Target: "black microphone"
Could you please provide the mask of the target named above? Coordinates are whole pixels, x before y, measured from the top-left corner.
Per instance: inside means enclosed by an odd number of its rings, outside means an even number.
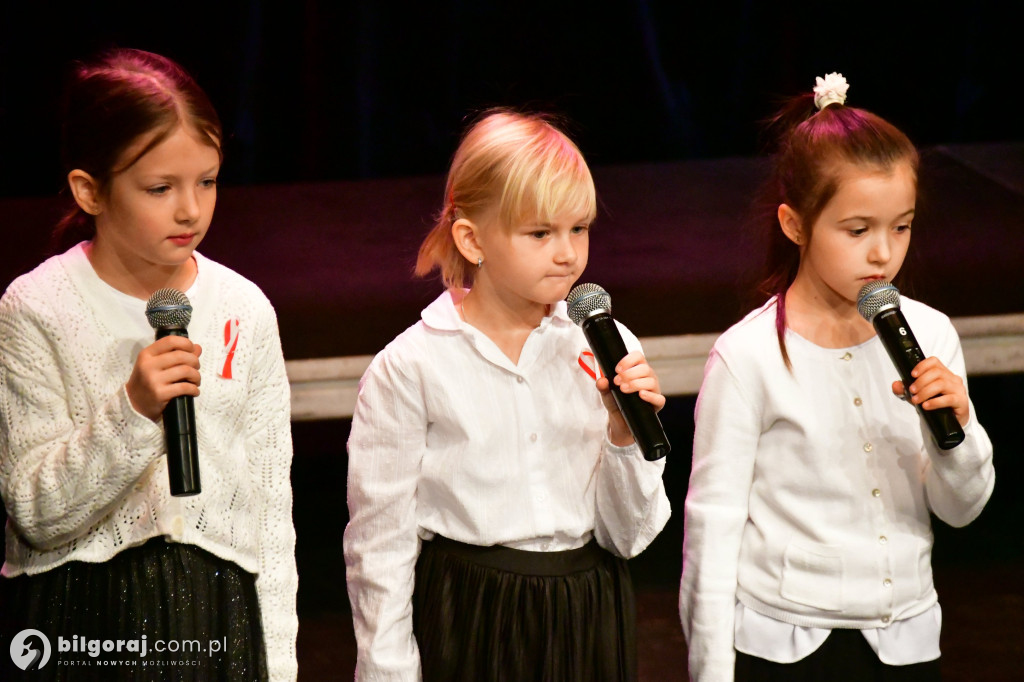
[[[915,381],[910,373],[925,357],[904,316],[900,310],[900,295],[898,289],[886,280],[875,280],[863,286],[858,295],[858,311],[867,320],[871,322],[894,364],[906,389]],[[920,403],[917,407],[939,447],[944,450],[953,448],[964,440],[965,435],[950,406],[926,411]]]
[[[616,374],[615,367],[628,351],[611,315],[611,302],[609,294],[600,286],[593,284],[580,284],[573,288],[567,296],[568,312],[571,319],[581,327],[604,375],[608,378],[613,397],[631,433],[647,460],[656,460],[668,455],[671,447],[654,406],[646,402],[636,393],[624,393],[611,381]]]
[[[163,414],[170,490],[173,496],[191,496],[201,492],[196,423],[193,397],[184,395],[173,398],[164,409]],[[187,326],[191,318],[192,308],[185,294],[173,288],[165,288],[154,292],[147,302],[146,315],[150,325],[156,329],[156,340],[170,335],[188,337]]]

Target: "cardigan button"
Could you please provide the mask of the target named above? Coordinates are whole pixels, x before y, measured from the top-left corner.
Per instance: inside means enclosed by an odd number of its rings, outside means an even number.
[[[854,405],[859,407],[864,403],[860,397],[855,397],[853,401]]]

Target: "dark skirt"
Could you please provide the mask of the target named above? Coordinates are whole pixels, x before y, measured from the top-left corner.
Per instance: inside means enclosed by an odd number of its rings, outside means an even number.
[[[477,547],[439,537],[424,543],[417,563],[413,610],[414,630],[420,654],[424,681],[591,682],[633,681],[637,678],[635,608],[633,588],[626,562],[599,547],[594,541],[579,549],[561,552],[532,552],[500,547]]]
[[[127,549],[104,563],[70,562],[41,574],[0,580],[0,644],[3,648],[0,679],[51,680],[225,680],[250,682],[267,679],[266,657],[254,576],[233,564],[192,545],[165,542],[163,538],[155,538],[138,547]],[[14,638],[19,661],[7,654]]]
[[[941,678],[939,659],[922,663],[899,666],[893,666],[882,663],[859,630],[851,629],[834,629],[822,645],[814,652],[803,659],[790,664],[780,664],[738,652],[735,667],[735,682],[938,682]]]

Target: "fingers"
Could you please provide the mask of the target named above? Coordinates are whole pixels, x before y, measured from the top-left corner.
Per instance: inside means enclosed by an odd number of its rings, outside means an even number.
[[[169,401],[180,396],[198,396],[201,381],[199,357],[201,348],[184,337],[169,336],[158,340],[140,352],[125,388],[134,408],[141,414],[154,420],[158,419]]]
[[[143,351],[150,351],[154,354],[159,354],[175,350],[182,350],[193,354],[198,357],[201,351],[199,344],[194,343],[186,336],[168,335],[157,340]]]
[[[660,384],[657,376],[644,357],[642,353],[635,351],[628,354],[616,365],[616,375],[613,382],[625,393],[642,392],[646,391],[654,393],[660,393]]]
[[[660,411],[666,403],[666,398],[661,393],[646,390],[642,390],[638,392],[642,399],[654,406],[656,411]]]
[[[659,380],[653,369],[647,362],[643,354],[637,351],[627,354],[616,366],[616,375],[613,381],[623,393],[637,393],[644,401],[649,403],[659,410],[665,405],[666,399],[661,393]],[[601,388],[600,382],[597,387]]]
[[[954,374],[935,357],[929,357],[917,365],[911,373],[915,380],[909,387],[910,402],[927,410],[932,410],[948,407],[952,409],[962,427],[969,421],[969,403],[965,385],[962,378]]]
[[[181,350],[174,350],[169,352],[163,353],[156,355],[150,355],[147,361],[152,369],[156,371],[166,371],[178,367],[186,367],[195,370],[195,383],[198,383],[200,364],[198,356],[192,353]],[[193,380],[181,378],[177,380]]]
[[[961,395],[966,397],[966,390],[962,379],[951,372],[935,358],[928,358],[917,365],[912,372],[915,380],[909,388],[912,404],[924,404],[937,396],[941,396],[954,398]]]
[[[893,382],[892,387],[892,392],[898,397],[902,399],[906,399],[906,390],[904,385],[902,381],[897,380]]]

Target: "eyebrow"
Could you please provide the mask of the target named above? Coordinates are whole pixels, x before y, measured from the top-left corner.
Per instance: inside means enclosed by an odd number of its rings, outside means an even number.
[[[872,216],[851,216],[840,220],[839,223],[844,223],[853,221],[864,222],[872,222],[878,220]],[[916,208],[911,208],[898,215],[896,218],[897,220],[916,214]]]
[[[172,173],[162,174],[157,173],[150,176],[161,180],[176,180],[182,177],[177,174]],[[221,164],[219,163],[199,173],[200,176],[207,176],[219,172]]]

